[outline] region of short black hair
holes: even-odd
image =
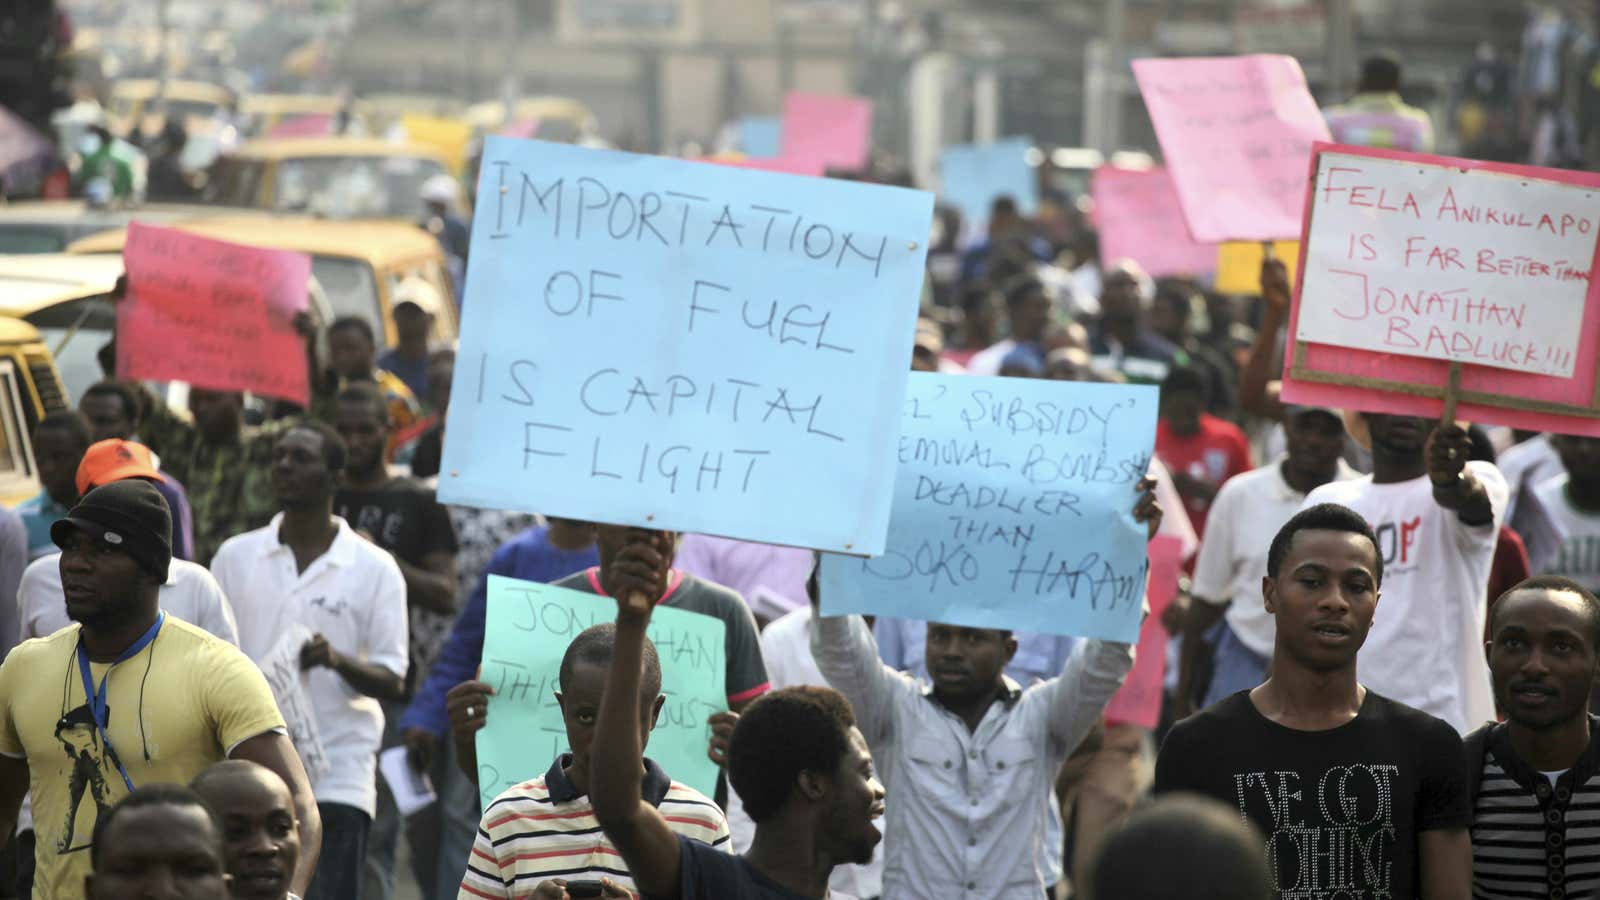
[[[321,437],[323,458],[331,475],[343,472],[347,463],[347,447],[342,438],[334,428],[326,423],[315,419],[302,419],[289,429],[289,431],[309,431]]]
[[[189,783],[189,787],[202,795],[208,786],[232,777],[242,776],[253,777],[269,777],[287,785],[275,771],[251,760],[239,758],[227,758],[211,765],[193,777]]]
[[[119,379],[109,378],[96,382],[86,389],[82,399],[99,396],[116,398],[121,402],[126,416],[130,421],[137,422],[142,418],[143,404],[135,388],[127,382]]]
[[[567,690],[573,669],[580,663],[604,668],[609,666],[614,652],[616,629],[614,622],[605,622],[591,627],[578,634],[569,644],[562,658],[558,674],[558,681],[563,694]],[[653,702],[661,693],[663,677],[658,652],[652,641],[647,637],[643,643],[642,662],[641,697]]]
[[[1131,814],[1126,823],[1109,834],[1095,852],[1082,878],[1085,900],[1267,900],[1276,896],[1265,850],[1266,839],[1251,822],[1240,817],[1237,811],[1209,797],[1183,793],[1165,796]],[[1173,871],[1205,871],[1205,879],[1172,878]],[[1151,865],[1152,848],[1160,848],[1161,864]]]
[[[1402,79],[1402,66],[1398,56],[1390,52],[1380,52],[1368,57],[1362,64],[1359,89],[1363,92],[1390,92],[1399,90]]]
[[[337,332],[345,330],[353,330],[364,336],[368,342],[376,346],[376,336],[372,325],[366,318],[359,316],[344,316],[335,319],[328,327],[326,332],[330,336]]]
[[[1005,284],[1004,289],[1005,304],[1009,307],[1016,307],[1036,296],[1045,294],[1044,284],[1030,272],[1014,277]]]
[[[731,738],[728,767],[729,779],[752,820],[758,824],[774,816],[787,801],[801,772],[808,771],[832,776],[849,750],[848,730],[856,724],[848,699],[830,687],[798,686],[771,692],[754,702],[742,713]]]
[[[1207,389],[1207,381],[1197,368],[1179,365],[1171,367],[1160,387],[1160,395],[1164,397],[1178,393],[1191,393],[1205,396]]]
[[[106,837],[117,817],[125,811],[162,806],[194,806],[204,811],[212,826],[215,850],[219,861],[225,860],[222,824],[215,810],[192,788],[180,784],[164,783],[152,783],[135,789],[98,817],[93,829],[90,850],[91,867],[98,868]]]
[[[51,412],[44,416],[35,427],[34,434],[37,435],[47,430],[64,432],[86,450],[92,442],[92,428],[88,418],[76,410],[66,409]]]
[[[1576,581],[1563,576],[1545,574],[1528,578],[1509,588],[1496,599],[1490,610],[1489,633],[1493,635],[1501,602],[1513,594],[1524,591],[1535,590],[1575,594],[1582,599],[1588,611],[1591,622],[1591,649],[1600,650],[1600,597]]]
[[[1375,532],[1365,518],[1348,507],[1333,503],[1321,503],[1296,513],[1281,527],[1270,544],[1267,562],[1268,577],[1277,578],[1296,534],[1303,530],[1320,530],[1341,531],[1358,534],[1368,539],[1374,548],[1375,570],[1373,574],[1376,582],[1381,586],[1384,562]]]
[[[1012,195],[1006,194],[995,197],[991,204],[990,219],[1004,215],[1014,216],[1020,214],[1016,199]]]
[[[381,426],[387,428],[391,425],[388,402],[375,383],[364,381],[352,381],[340,390],[336,396],[336,404],[366,404],[376,415]]]

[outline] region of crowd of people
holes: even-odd
[[[1278,383],[1291,285],[1281,260],[1262,264],[1259,299],[1225,295],[1192,278],[1151,278],[1131,260],[1103,265],[1087,224],[1026,217],[1005,197],[995,199],[982,237],[957,249],[958,221],[942,213],[910,367],[926,371],[1159,386],[1160,412],[1150,472],[1126,501],[1135,519],[1182,547],[1183,575],[1161,621],[1168,635],[1162,721],[1152,730],[1105,715],[1135,661],[1130,644],[933,622],[826,615],[813,552],[700,535],[444,505],[434,496],[455,352],[427,345],[434,310],[418,299],[397,304],[398,347],[381,348],[369,321],[301,319],[312,402],[261,409],[239,393],[193,388],[182,412],[149,386],[115,379],[115,343],[101,355],[106,378],[30,435],[42,491],[0,519],[0,829],[9,839],[18,897],[389,898],[409,879],[426,900],[564,900],[569,897],[1090,899],[1600,897],[1600,749],[1591,712],[1600,655],[1600,438],[1520,433],[1479,424],[1282,403]],[[490,719],[495,687],[481,679],[491,574],[612,598],[616,620],[584,630],[565,647],[556,690],[568,748],[554,759],[528,757],[513,788],[482,796],[475,741]],[[706,721],[707,755],[723,774],[710,797],[684,784],[647,754],[663,705],[663,660],[646,634],[658,606],[710,616],[724,627],[726,708]],[[1363,75],[1365,98],[1329,113],[1346,138],[1402,144],[1427,134],[1409,111],[1384,101],[1400,84],[1393,60],[1375,59]],[[395,747],[434,788],[434,803],[403,816],[377,760]]]

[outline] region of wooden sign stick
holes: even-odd
[[[1444,426],[1454,425],[1462,381],[1462,362],[1450,362],[1448,381],[1444,397],[1444,408],[1441,421]]]

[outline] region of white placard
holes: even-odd
[[[271,688],[287,727],[292,742],[300,755],[310,781],[314,787],[328,771],[328,763],[308,691],[307,680],[300,664],[301,649],[313,636],[307,627],[298,623],[291,626],[259,664]]]
[[[1600,204],[1593,189],[1480,168],[1464,169],[1420,162],[1323,152],[1312,201],[1296,339],[1302,341],[1487,366],[1550,376],[1572,378],[1600,224]]]

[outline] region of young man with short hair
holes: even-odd
[[[618,606],[616,636],[592,743],[591,795],[596,819],[623,859],[642,895],[660,900],[819,900],[827,895],[829,879],[835,864],[868,862],[881,836],[871,821],[882,814],[884,793],[873,772],[871,755],[843,696],[827,688],[791,688],[771,693],[749,705],[734,728],[728,753],[729,778],[757,826],[753,846],[744,856],[733,856],[674,832],[659,810],[642,798],[642,688],[647,630],[652,611],[670,585],[670,555],[646,534],[637,534],[620,548],[607,567],[607,585]]]
[[[370,383],[377,387],[388,409],[390,426],[397,432],[406,429],[420,417],[421,409],[417,398],[399,377],[377,366],[377,344],[372,324],[361,316],[344,316],[333,321],[327,328],[330,370],[320,375],[321,396],[313,398],[312,416],[323,421],[332,421],[334,417],[334,402],[338,391],[353,383]]]
[[[68,510],[77,503],[80,496],[76,478],[78,467],[91,443],[88,421],[79,412],[63,410],[48,414],[36,425],[32,437],[33,454],[42,488],[39,494],[19,504],[17,508],[27,532],[28,558],[32,560],[53,552],[54,547],[50,534],[52,525],[67,514]]]
[[[1160,409],[1155,442],[1156,455],[1168,468],[1193,526],[1203,543],[1209,510],[1221,487],[1231,479],[1250,470],[1252,466],[1250,444],[1240,427],[1205,411],[1206,383],[1198,370],[1188,366],[1174,366],[1168,373],[1160,389]]]
[[[1018,646],[1011,631],[928,623],[926,657],[933,684],[927,685],[880,662],[867,623],[859,616],[819,616],[811,622],[811,651],[823,676],[850,700],[869,745],[893,792],[884,855],[883,900],[960,896],[974,900],[1032,900],[1045,894],[1051,856],[1061,853],[1060,845],[1045,840],[1057,775],[1065,759],[1100,721],[1104,708],[1133,665],[1133,646],[1116,641],[1088,641],[1069,658],[1059,676],[1023,689],[1003,674]],[[1140,493],[1133,515],[1155,535],[1162,516],[1151,479],[1136,484]]]
[[[11,833],[23,794],[31,788],[36,835],[35,894],[45,897],[71,896],[88,868],[86,854],[96,822],[116,800],[140,785],[186,780],[223,758],[251,759],[275,770],[294,790],[303,842],[315,849],[322,830],[301,760],[284,732],[284,723],[263,674],[238,649],[159,609],[159,591],[170,565],[170,514],[163,499],[146,480],[132,479],[113,482],[89,492],[51,531],[62,550],[60,563],[67,613],[79,624],[19,645],[0,667],[0,833]],[[296,886],[307,885],[318,858],[313,850],[295,874]],[[40,679],[51,672],[52,688],[41,689]]]
[[[135,790],[105,813],[97,823],[89,855],[93,870],[82,882],[82,896],[89,900],[123,900],[176,897],[185,900],[228,900],[242,897],[225,869],[222,828],[210,806],[190,789],[176,784],[155,784]],[[56,895],[64,898],[77,895],[69,892]]]
[[[617,863],[617,848],[600,833],[589,793],[592,780],[595,730],[618,631],[613,623],[604,623],[582,631],[568,646],[559,669],[559,690],[554,695],[563,715],[570,752],[558,756],[546,774],[505,790],[485,809],[476,842],[461,883],[460,900],[513,900],[531,883],[537,893],[569,880],[608,880],[619,890],[633,890],[636,886],[626,867]],[[724,815],[710,799],[674,780],[648,757],[640,756],[642,799],[658,811],[674,833],[725,851],[731,840]],[[661,664],[652,642],[644,639],[637,726],[641,755],[664,705]]]
[[[1489,900],[1542,896],[1557,900],[1600,894],[1600,875],[1590,863],[1600,849],[1588,810],[1600,804],[1600,743],[1593,738],[1600,719],[1588,713],[1591,688],[1600,672],[1600,598],[1575,580],[1549,575],[1527,579],[1502,595],[1492,609],[1488,652],[1496,699],[1507,721],[1484,725],[1465,739],[1466,759],[1474,803],[1471,836],[1474,859],[1473,897]]]
[[[295,807],[287,785],[272,770],[245,760],[225,760],[204,770],[191,781],[190,788],[210,806],[221,826],[226,869],[232,880],[231,900],[293,900],[291,881],[300,853]]]
[[[325,825],[324,860],[307,895],[308,900],[343,900],[361,893],[363,864],[376,798],[376,759],[385,721],[379,700],[397,700],[403,695],[408,659],[405,583],[391,555],[359,536],[331,510],[345,464],[345,448],[336,431],[318,421],[292,427],[279,441],[270,473],[283,511],[265,527],[230,539],[218,551],[212,570],[234,606],[245,653],[259,662],[283,650],[276,645],[301,626],[312,635],[298,648],[299,665],[308,671],[306,692],[326,757],[325,770],[312,784]]]
[[[1285,900],[1326,896],[1383,897],[1398,900],[1460,900],[1471,895],[1471,850],[1466,830],[1470,815],[1459,736],[1448,723],[1380,695],[1357,681],[1357,656],[1372,626],[1386,566],[1371,526],[1354,511],[1334,504],[1318,504],[1295,515],[1277,533],[1269,550],[1262,600],[1276,623],[1273,665],[1267,681],[1176,724],[1164,742],[1156,763],[1155,793],[1194,792],[1235,807],[1265,833],[1275,892]]]

